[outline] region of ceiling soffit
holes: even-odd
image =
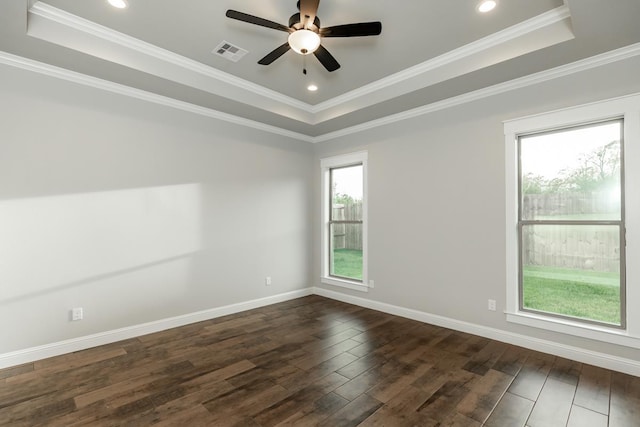
[[[27,34],[30,36],[200,90],[311,125],[315,125],[426,87],[535,51],[573,39],[570,14],[567,6],[562,6],[377,81],[315,105],[309,104],[248,81],[72,14],[39,1],[29,7]]]

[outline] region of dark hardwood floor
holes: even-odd
[[[186,426],[272,426],[276,425],[365,426],[635,426],[640,426],[640,378],[626,375],[467,334],[449,330],[315,296],[295,300],[16,367],[0,371],[0,425],[23,426],[45,425],[50,426],[144,426],[149,425]]]

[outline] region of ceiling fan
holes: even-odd
[[[380,35],[382,28],[381,22],[371,22],[355,23],[322,28],[317,13],[320,0],[301,0],[296,3],[299,11],[290,17],[288,27],[282,24],[241,12],[229,9],[226,13],[227,17],[241,21],[289,33],[288,40],[257,62],[262,65],[269,65],[292,48],[297,54],[306,55],[313,53],[323,66],[330,72],[337,70],[341,66],[332,55],[321,44],[321,37],[356,37]]]

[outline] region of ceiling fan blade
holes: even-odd
[[[234,10],[229,9],[226,13],[227,17],[241,21],[257,25],[282,31],[287,32],[292,32],[292,29],[284,25],[268,20],[241,12]]]
[[[275,49],[260,60],[258,64],[264,65],[268,65],[270,64],[280,57],[285,53],[290,50],[290,46],[287,42]]]
[[[334,71],[340,68],[340,64],[336,60],[321,44],[314,53],[314,54],[324,67],[330,72]]]
[[[323,37],[349,37],[372,36],[381,34],[382,28],[381,22],[375,21],[377,22],[369,22],[348,24],[329,27],[321,28],[319,34]]]
[[[303,27],[308,29],[314,22],[317,12],[319,4],[319,0],[300,0],[299,5],[301,20]]]

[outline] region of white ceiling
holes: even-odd
[[[399,116],[534,75],[607,55],[619,48],[628,54],[638,54],[640,0],[500,0],[497,9],[485,15],[476,11],[477,0],[407,0],[395,2],[380,0],[321,0],[318,15],[323,26],[381,20],[382,34],[376,37],[323,39],[323,44],[343,66],[332,74],[326,71],[312,55],[305,58],[308,75],[303,75],[303,57],[290,51],[269,66],[257,65],[259,59],[286,41],[286,33],[225,18],[225,10],[233,9],[287,25],[289,16],[296,12],[296,0],[182,0],[128,0],[129,8],[117,11],[104,0],[4,0],[0,6],[0,62],[88,84],[313,142]],[[239,62],[232,62],[211,53],[224,40],[249,51]],[[306,90],[308,83],[318,84],[319,90],[313,93]]]

